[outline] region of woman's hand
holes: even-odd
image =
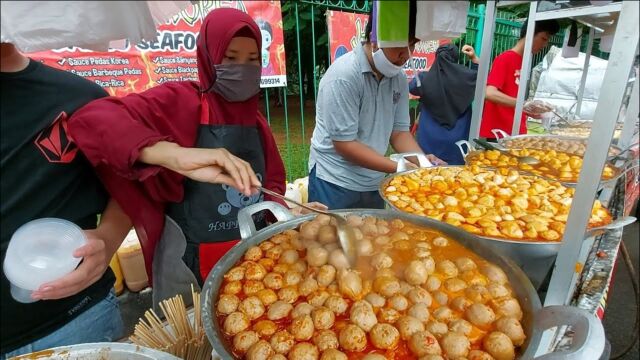
[[[311,211],[308,210],[299,206],[290,209],[291,213],[295,216],[300,216],[305,215],[310,213]],[[305,205],[318,210],[327,211],[328,207],[325,205],[321,203],[317,202],[309,202],[311,203],[306,203]]]
[[[478,64],[479,62],[479,60],[477,56],[473,47],[465,44],[460,51],[464,54],[474,63]]]
[[[426,154],[427,159],[434,165],[438,166],[439,165],[447,165],[447,163],[439,158],[432,154]]]
[[[198,148],[186,148],[170,142],[159,142],[151,146],[144,148],[140,154],[139,161],[149,164],[162,166],[196,181],[228,185],[238,189],[248,196],[252,194],[252,188],[260,187],[261,184],[249,163],[235,156],[223,148],[212,149]]]

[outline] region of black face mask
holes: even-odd
[[[260,66],[247,64],[218,64],[214,66],[216,74],[216,79],[210,90],[220,95],[226,100],[230,102],[242,102],[247,100],[256,95],[260,90],[260,84],[261,70]]]

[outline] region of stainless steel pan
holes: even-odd
[[[524,315],[522,323],[527,339],[518,356],[522,359],[533,359],[540,343],[542,334],[545,330],[564,325],[572,325],[576,335],[570,349],[564,352],[548,354],[538,358],[547,360],[558,359],[597,359],[604,349],[604,331],[601,324],[596,317],[578,308],[561,306],[542,308],[537,294],[530,281],[512,260],[487,246],[485,242],[477,237],[450,225],[426,218],[384,210],[357,210],[339,211],[344,214],[353,214],[388,219],[398,218],[426,228],[440,231],[485,259],[502,268],[507,275],[515,294],[521,305]],[[206,279],[201,296],[203,320],[207,336],[218,355],[224,359],[233,359],[229,344],[225,342],[215,311],[215,304],[224,275],[242,258],[247,249],[287,230],[296,228],[302,223],[312,219],[314,215],[295,218],[281,205],[271,202],[263,202],[243,209],[239,212],[238,221],[243,239],[226,254],[216,265]],[[278,222],[257,232],[251,215],[264,210],[269,210],[276,216]]]

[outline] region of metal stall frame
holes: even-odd
[[[596,239],[592,237],[585,239],[585,231],[600,185],[600,178],[618,119],[629,77],[638,48],[638,17],[639,5],[637,1],[626,0],[605,5],[591,5],[538,12],[538,1],[530,2],[529,18],[518,94],[512,134],[517,135],[520,123],[527,85],[531,68],[531,53],[535,21],[541,20],[595,16],[605,13],[619,13],[614,39],[593,122],[592,130],[588,140],[582,168],[566,226],[561,248],[558,254],[545,300],[544,306],[574,304],[582,307],[580,302],[572,302],[581,275],[589,269],[580,269],[595,248]],[[470,140],[478,137],[482,117],[486,85],[491,57],[492,37],[495,27],[496,8],[505,5],[513,5],[513,1],[497,3],[489,0],[484,25],[484,38],[488,40],[483,42],[475,96],[475,104],[469,136]],[[627,109],[623,129],[618,145],[626,146],[630,143],[638,116],[638,79],[637,76]],[[590,54],[597,29],[588,21],[579,21],[590,27],[587,55],[578,93],[578,104],[581,104]],[[552,350],[559,341],[553,341],[565,333],[563,328],[545,334],[537,355],[542,355]],[[616,255],[622,232],[618,231],[601,238],[598,244],[604,241],[611,242],[616,251],[612,255]],[[599,197],[600,202],[608,203],[614,191],[606,188]],[[601,291],[605,292],[611,277],[609,273]],[[598,309],[589,306],[588,310],[597,313]]]

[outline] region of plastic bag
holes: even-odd
[[[189,5],[189,1],[11,1],[1,1],[1,41],[14,44],[20,50],[27,53],[75,46],[98,51],[108,51],[110,41],[128,39],[134,44],[143,40],[156,40],[156,25],[162,23]]]
[[[467,14],[469,6],[469,1],[417,1],[416,32],[416,37],[422,41],[435,40],[446,38],[455,38],[466,32],[466,28]]]
[[[530,115],[541,115],[545,113],[548,113],[554,110],[554,106],[546,102],[539,100],[531,100],[533,101],[528,101],[524,104],[523,108],[523,112],[524,112]]]

